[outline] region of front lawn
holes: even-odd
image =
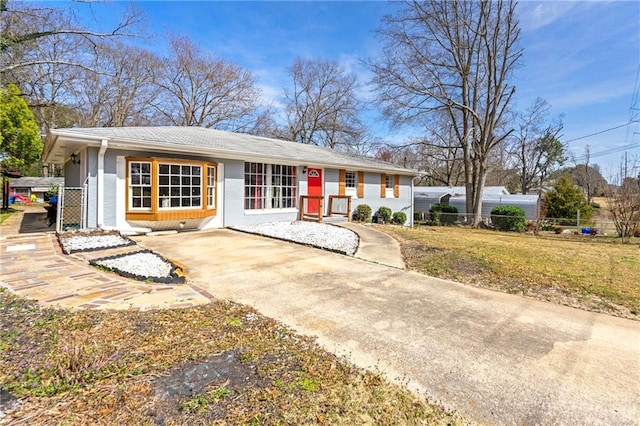
[[[10,207],[7,209],[0,209],[0,225],[12,215],[18,212],[19,211],[14,209]]]
[[[360,370],[346,361],[319,348],[312,339],[297,335],[289,329],[245,306],[221,301],[209,305],[186,309],[147,311],[96,311],[43,308],[0,290],[0,387],[19,398],[19,406],[0,419],[0,424],[91,424],[100,425],[133,424],[139,425],[236,424],[463,424],[462,419],[420,399],[401,386],[389,383],[378,375]]]
[[[640,250],[636,241],[632,244],[621,244],[618,240],[606,237],[583,235],[537,235],[520,233],[509,233],[460,227],[442,227],[420,226],[410,229],[386,226],[379,228],[392,234],[401,241],[403,255],[409,268],[430,275],[508,292],[522,294],[572,306],[636,319],[640,319]]]

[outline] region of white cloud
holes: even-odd
[[[554,1],[552,2],[524,2],[520,4],[520,23],[524,30],[536,30],[546,26],[570,14],[575,7],[580,4],[577,2],[566,1],[560,2]]]

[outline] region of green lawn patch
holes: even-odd
[[[640,251],[636,240],[633,244],[621,244],[619,240],[608,237],[584,235],[564,235],[546,234],[537,236],[529,233],[501,232],[460,227],[441,227],[419,226],[412,229],[389,227],[380,228],[396,236],[401,242],[403,254],[409,268],[434,276],[513,293],[523,294],[582,308],[637,319],[640,314]]]

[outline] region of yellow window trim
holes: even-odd
[[[217,174],[217,163],[193,160],[183,160],[170,158],[152,157],[126,157],[126,182],[125,186],[126,208],[126,220],[146,220],[155,221],[170,220],[193,219],[209,217],[217,215],[217,208],[209,208],[207,205],[207,197],[208,167],[214,167]],[[196,165],[201,167],[202,174],[201,177],[202,184],[201,189],[201,208],[176,208],[160,210],[158,196],[158,167],[159,163],[166,163],[178,165]],[[146,162],[151,163],[151,209],[147,211],[143,210],[134,210],[130,208],[129,186],[130,188],[129,162]],[[215,188],[214,196],[217,201],[217,184]]]

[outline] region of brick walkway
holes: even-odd
[[[88,260],[92,258],[111,256],[136,249],[135,246],[68,255],[63,254],[54,232],[47,227],[45,221],[46,214],[41,207],[27,207],[23,213],[14,214],[0,226],[0,285],[21,296],[37,300],[40,304],[89,309],[126,309],[181,308],[208,303],[214,299],[211,295],[192,283],[180,284],[150,284],[121,277],[116,274],[101,271],[89,265]]]

